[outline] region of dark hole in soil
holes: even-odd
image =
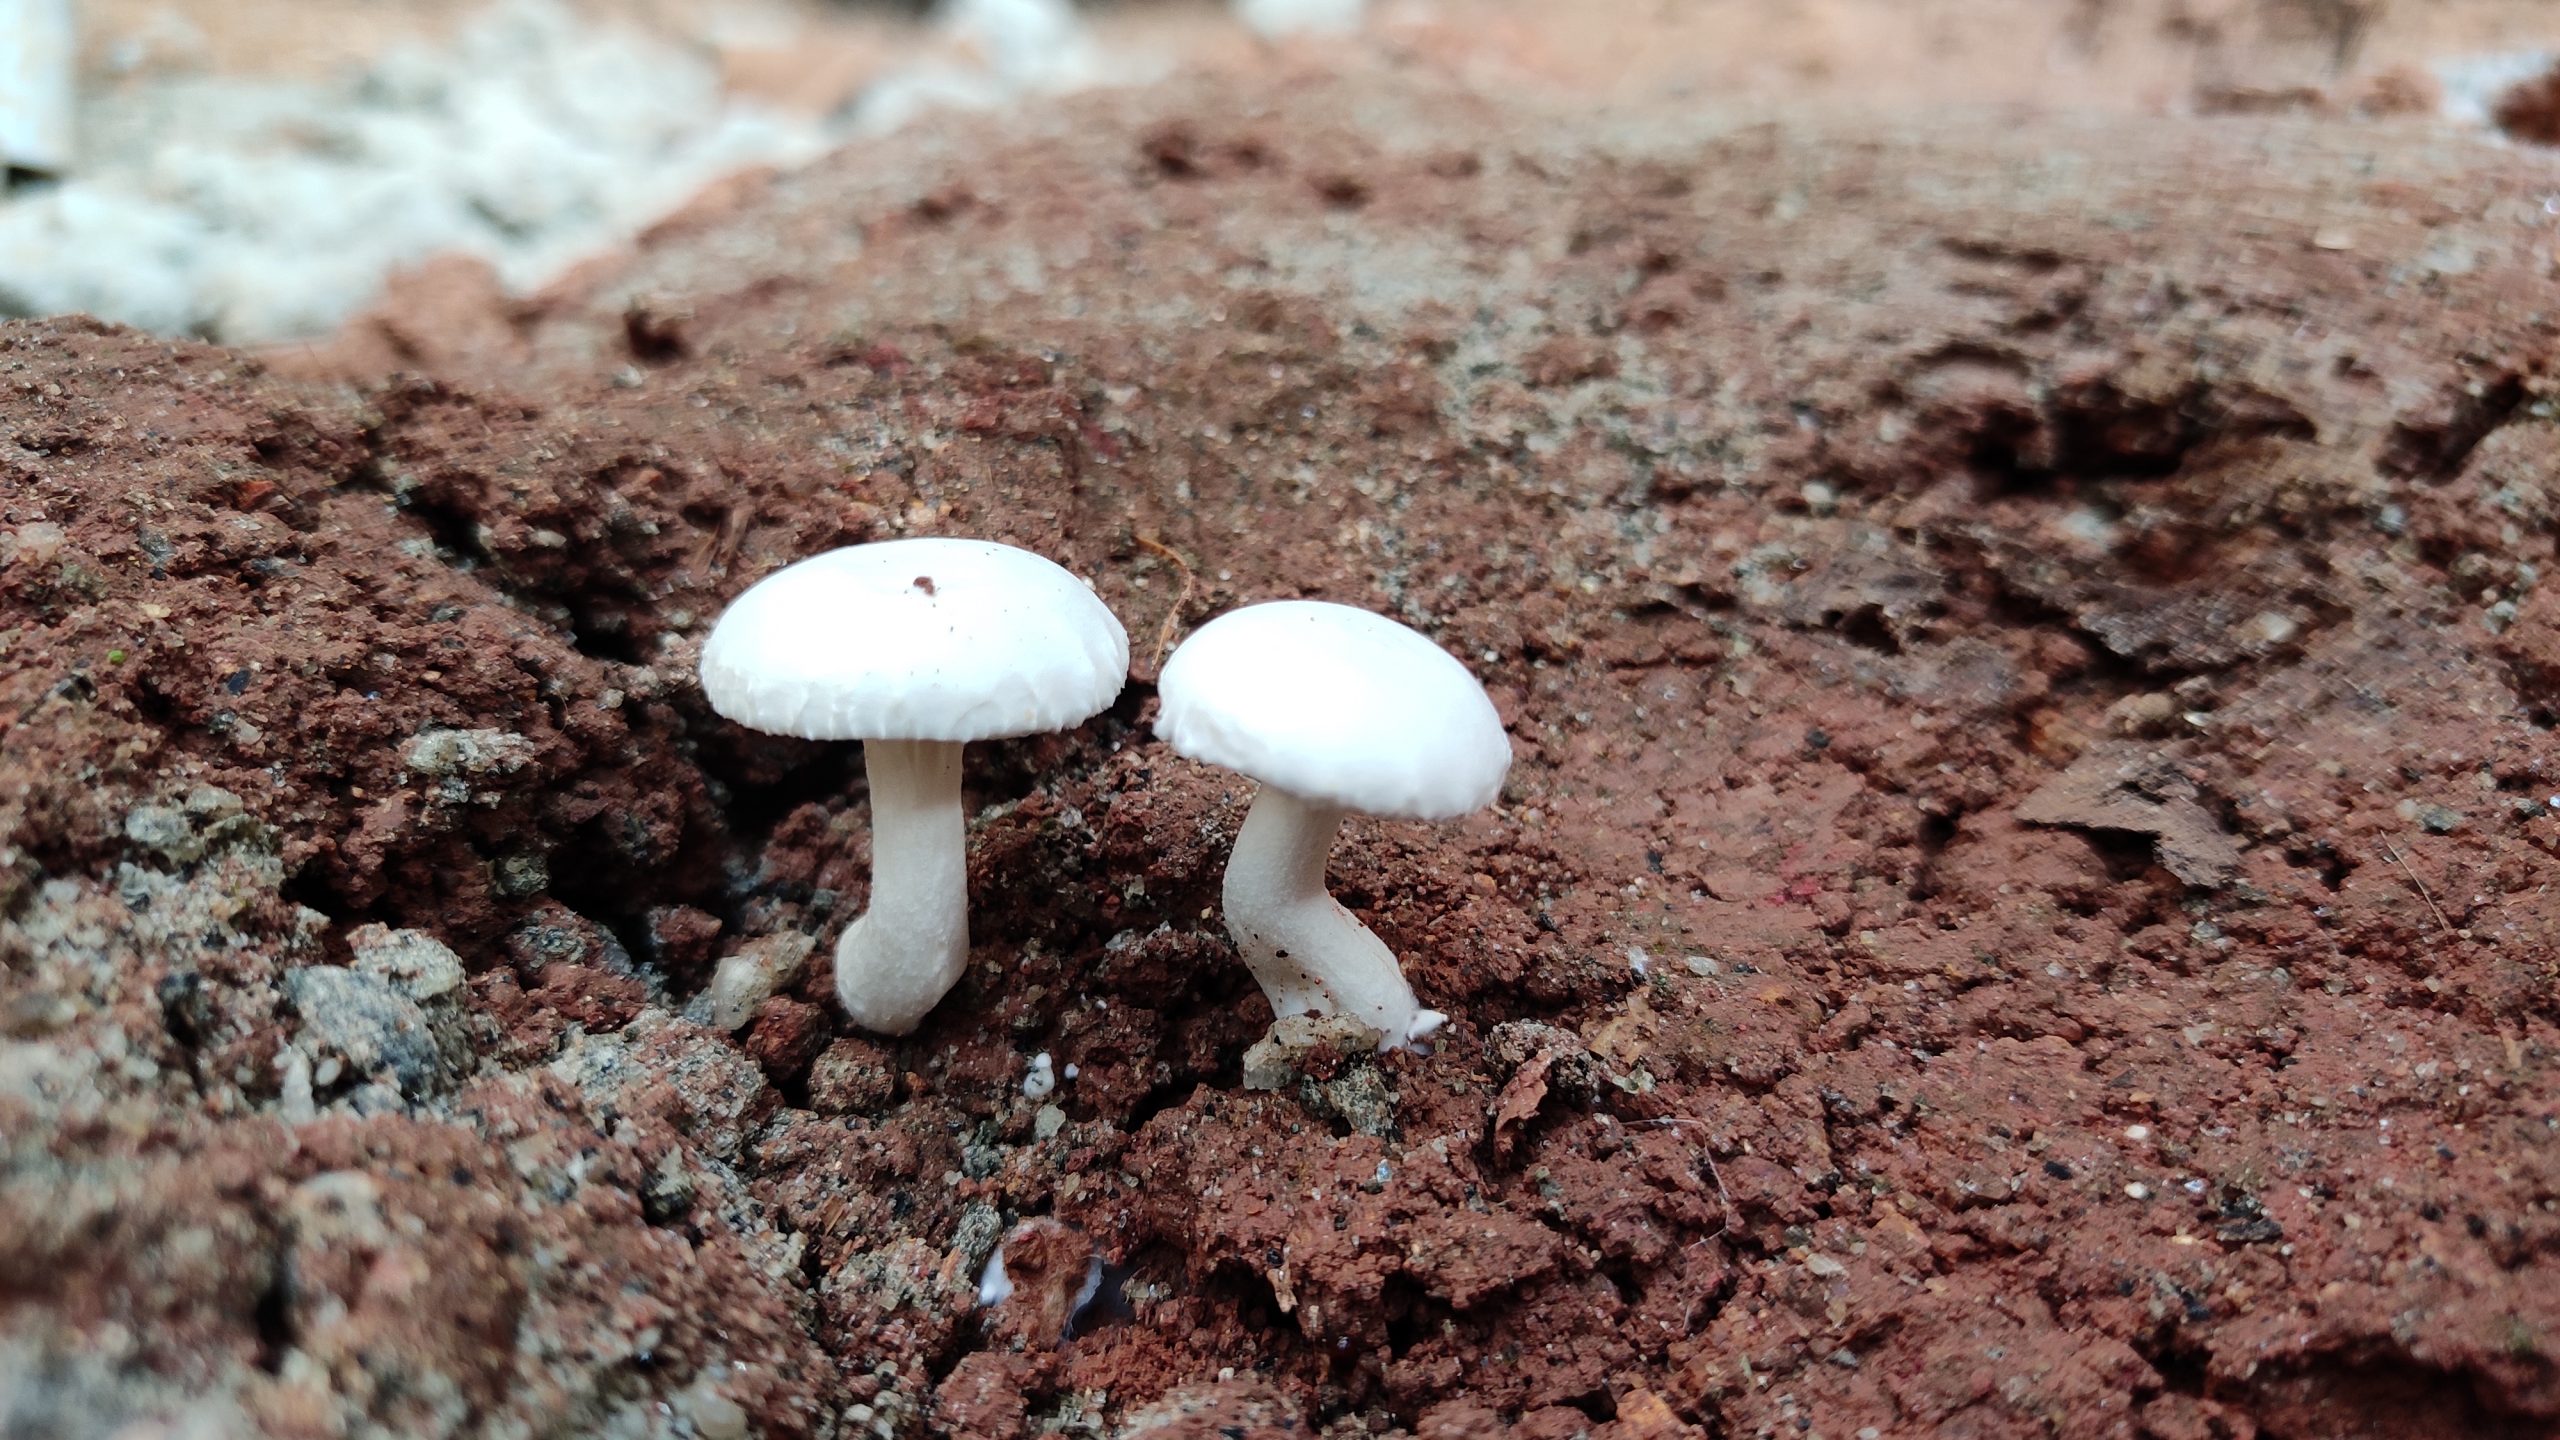
[[[324,864],[309,863],[285,879],[279,890],[280,897],[288,903],[302,906],[318,912],[329,919],[328,937],[335,938],[357,921],[357,907],[329,881]]]
[[[2147,1352],[2145,1357],[2161,1377],[2165,1391],[2199,1397],[2205,1394],[2208,1381],[2207,1358],[2202,1350],[2166,1343]]]
[[[1859,608],[1843,616],[1838,623],[1838,633],[1852,644],[1887,655],[1897,655],[1903,652],[1901,643],[1888,624],[1881,608],[1873,605]]]
[[[412,494],[393,496],[399,509],[418,520],[434,543],[450,560],[455,569],[467,572],[477,570],[491,558],[478,541],[476,522],[460,507]]]
[[[1604,1388],[1567,1399],[1564,1404],[1583,1413],[1596,1423],[1605,1424],[1616,1418],[1616,1410],[1613,1396]]]
[[[2448,1381],[2443,1372],[2381,1355],[2330,1353],[2301,1371],[2259,1373],[2249,1382],[2249,1407],[2263,1415],[2272,1412],[2294,1423],[2268,1422],[2262,1434],[2335,1436],[2343,1440],[2456,1433],[2477,1440],[2522,1440],[2549,1435],[2549,1427],[2531,1420],[2493,1415],[2476,1394]]]
[[[1632,1307],[1641,1299],[1642,1286],[1630,1261],[1618,1260],[1601,1265],[1599,1272],[1613,1287],[1622,1303]]]
[[[253,1315],[258,1339],[256,1361],[259,1368],[270,1375],[280,1373],[282,1363],[298,1339],[291,1318],[289,1301],[290,1265],[280,1252],[272,1257],[268,1283],[256,1299]]]
[[[1120,1126],[1125,1134],[1136,1135],[1157,1115],[1181,1106],[1196,1088],[1206,1085],[1216,1088],[1236,1089],[1241,1087],[1242,1062],[1240,1052],[1211,1073],[1192,1073],[1178,1066],[1170,1066],[1167,1078],[1151,1088],[1128,1109],[1128,1117]],[[1346,1125],[1341,1134],[1349,1133]]]
[[[2523,376],[2506,375],[2477,395],[2466,395],[2443,424],[2423,426],[2395,423],[2381,466],[2391,472],[2440,482],[2458,475],[2479,444],[2518,413],[2528,397]]]
[[[811,803],[849,803],[868,794],[860,742],[809,746],[809,754],[768,783],[757,783],[746,778],[743,756],[725,746],[705,746],[696,757],[706,773],[727,790],[719,808],[728,824],[733,850],[752,863],[769,845],[774,829],[799,806]],[[964,796],[964,803],[976,803],[976,796]]]
[[[2128,831],[2092,829],[2079,832],[2105,865],[2110,880],[2121,884],[2142,878],[2156,862],[2158,842],[2155,837]]]
[[[1382,1293],[1381,1308],[1386,1320],[1387,1344],[1391,1355],[1401,1357],[1413,1347],[1435,1336],[1450,1313],[1447,1307],[1435,1304],[1419,1282],[1408,1275],[1389,1276]]]
[[[2325,889],[2332,893],[2338,892],[2345,878],[2357,867],[2330,842],[2324,839],[2287,851],[2288,861],[2297,867],[2315,869]]]
[[[1114,1264],[1105,1262],[1101,1265],[1099,1279],[1092,1294],[1068,1316],[1068,1336],[1073,1337],[1089,1334],[1096,1330],[1133,1321],[1136,1315],[1127,1297],[1127,1286],[1139,1273],[1139,1267],[1130,1263]]]
[[[182,1047],[192,1050],[203,1043],[213,1030],[216,1015],[207,994],[204,978],[198,971],[172,973],[158,984],[155,993],[161,1008],[164,1024],[172,1039]]]
[[[573,648],[593,659],[634,666],[646,665],[649,658],[646,647],[630,627],[628,615],[620,609],[578,604],[573,601],[568,606],[571,623],[569,639]]]
[[[1948,848],[1957,836],[1962,816],[1961,811],[1943,814],[1923,814],[1915,839],[1920,853],[1908,892],[1910,900],[1923,901],[1936,894],[1941,887],[1939,866]]]

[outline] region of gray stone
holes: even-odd
[[[126,838],[140,848],[174,862],[185,863],[202,858],[203,844],[185,813],[176,807],[157,805],[136,806],[125,816],[123,828]]]
[[[484,778],[516,774],[531,764],[535,754],[533,743],[523,735],[492,728],[428,730],[410,739],[402,754],[404,764],[419,775],[435,778],[460,777]]]
[[[436,1093],[454,1076],[432,1021],[418,1003],[386,979],[336,966],[312,966],[290,972],[286,978],[288,999],[301,1018],[299,1044],[313,1057],[315,1076],[327,1072],[329,1059],[340,1061],[344,1072],[359,1078],[387,1077],[406,1097],[415,1099]]]

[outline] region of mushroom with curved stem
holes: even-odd
[[[1266,786],[1253,801],[1232,851],[1223,889],[1223,912],[1240,952],[1274,1006],[1275,1017],[1336,1010],[1365,1019],[1398,1043],[1422,1040],[1445,1023],[1445,1014],[1421,1007],[1389,947],[1328,893],[1325,866],[1346,814],[1342,807],[1309,801]]]
[[[1230,857],[1222,898],[1229,932],[1278,1015],[1345,1013],[1379,1031],[1381,1050],[1411,1047],[1436,1031],[1447,1017],[1421,1005],[1391,950],[1326,891],[1325,865],[1347,813],[1444,820],[1482,808],[1497,795],[1511,759],[1509,742],[1490,700],[1461,664],[1418,632],[1365,610],[1322,602],[1290,601],[1249,606],[1211,621],[1179,646],[1161,671],[1158,732],[1178,753],[1244,773],[1262,783]]]
[[[909,1034],[964,973],[968,952],[966,834],[961,795],[961,753],[965,742],[1065,729],[1108,706],[1124,684],[1130,655],[1124,628],[1083,582],[1043,557],[992,541],[917,538],[841,548],[790,565],[752,586],[725,610],[704,647],[700,674],[715,711],[750,728],[805,738],[864,740],[874,828],[872,903],[838,940],[835,977],[839,1000],[858,1025],[890,1035]]]

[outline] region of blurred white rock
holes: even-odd
[[[885,134],[934,109],[986,109],[1025,94],[1059,94],[1102,82],[1107,72],[1096,47],[1069,0],[948,0],[936,11],[936,23],[948,45],[948,53],[931,56],[882,80],[863,96],[855,109],[855,129],[864,134]]]
[[[1299,34],[1346,34],[1358,30],[1365,15],[1365,0],[1234,0],[1234,12],[1243,23],[1258,34],[1270,38]]]
[[[158,331],[240,342],[273,341],[324,332],[371,298],[390,271],[448,251],[485,257],[513,289],[530,288],[669,212],[714,179],[751,164],[793,164],[825,149],[824,127],[732,101],[709,55],[585,18],[553,0],[514,0],[490,10],[446,46],[398,48],[353,77],[323,85],[157,74],[83,98],[80,169],[60,184],[0,202],[0,315],[84,312]]]
[[[2442,95],[2441,112],[2449,119],[2473,126],[2494,126],[2494,111],[2500,99],[2516,86],[2560,66],[2560,53],[2546,50],[2524,50],[2473,55],[2440,62],[2433,67]]]
[[[71,0],[0,0],[0,168],[54,175],[71,164],[75,45]]]

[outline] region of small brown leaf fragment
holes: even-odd
[[[1630,994],[1621,1010],[1595,1026],[1584,1038],[1591,1054],[1623,1072],[1638,1067],[1655,1049],[1660,1037],[1661,1023],[1643,990],[1639,989]],[[1772,1000],[1785,998],[1782,990],[1778,996],[1762,998]]]
[[[1497,1098],[1492,1117],[1492,1131],[1497,1155],[1507,1155],[1515,1138],[1509,1131],[1534,1117],[1548,1093],[1548,1078],[1557,1058],[1552,1050],[1542,1051],[1520,1066]]]

